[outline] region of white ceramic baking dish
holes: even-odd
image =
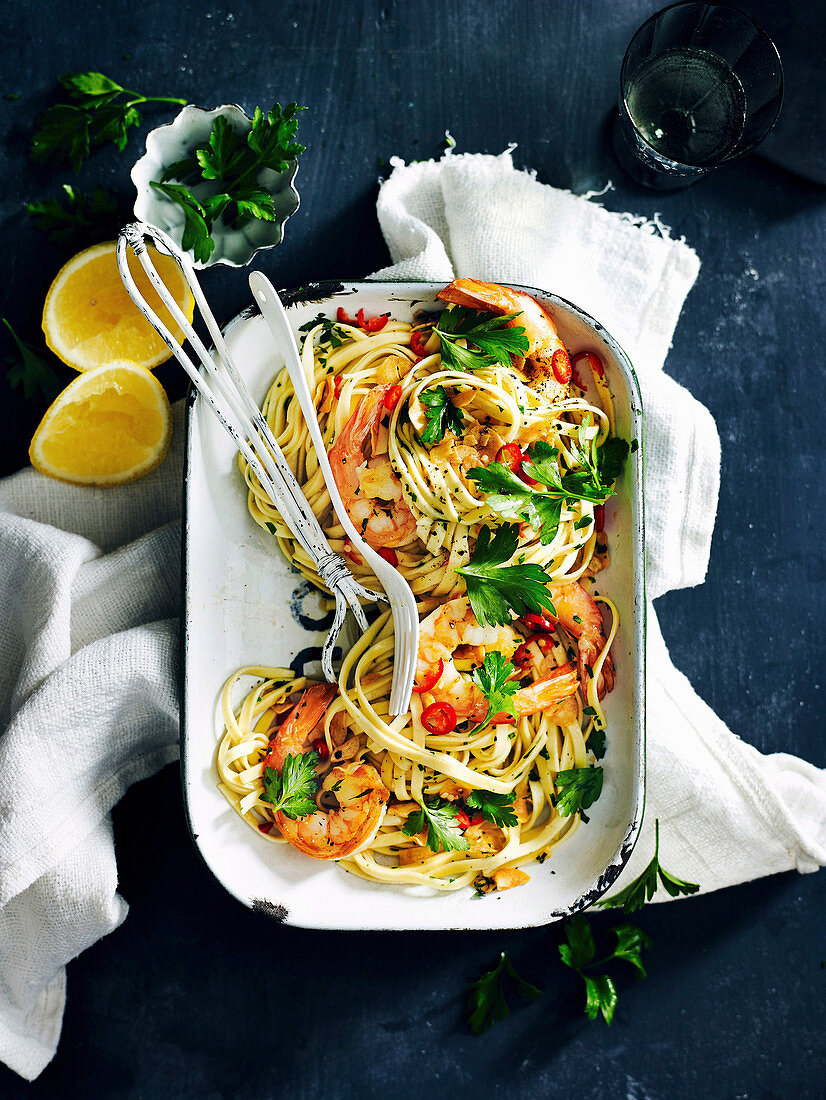
[[[262,664],[314,668],[325,633],[317,596],[288,566],[274,540],[258,528],[249,515],[232,443],[199,398],[189,397],[183,554],[185,584],[181,748],[184,796],[193,838],[208,866],[224,886],[244,904],[292,925],[323,929],[483,929],[532,927],[554,921],[590,904],[610,887],[633,849],[643,816],[645,757],[644,706],[644,589],[641,402],[636,378],[627,356],[602,326],[567,301],[532,288],[525,288],[549,306],[568,350],[594,350],[601,356],[615,403],[618,435],[636,443],[605,514],[612,563],[599,577],[599,587],[618,607],[621,623],[613,648],[618,684],[604,703],[608,723],[604,789],[584,824],[543,863],[527,866],[531,881],[521,888],[479,899],[470,888],[450,895],[368,883],[330,863],[310,860],[286,845],[274,845],[258,835],[232,810],[216,787],[215,751],[222,728],[217,697],[226,678],[243,665]],[[362,305],[369,316],[385,312],[408,321],[416,310],[439,307],[435,297],[441,283],[369,283],[319,284],[284,294],[295,330],[321,312],[333,318],[339,305],[352,314]],[[261,400],[282,364],[263,321],[252,308],[235,319],[225,331],[230,350],[255,399]]]

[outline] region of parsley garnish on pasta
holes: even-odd
[[[506,624],[511,621],[512,613],[518,616],[528,612],[554,611],[553,601],[545,585],[550,581],[549,575],[537,564],[508,565],[518,546],[518,524],[506,524],[497,528],[492,538],[490,528],[482,526],[470,562],[456,571],[465,578],[469,600],[479,624]]]
[[[510,367],[513,355],[524,355],[529,346],[525,328],[520,325],[510,323],[520,314],[508,313],[493,317],[487,314],[460,306],[442,312],[434,330],[440,339],[442,360],[447,365],[463,371],[473,371],[499,364]]]

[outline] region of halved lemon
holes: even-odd
[[[167,360],[172,353],[130,298],[120,278],[116,258],[116,242],[106,242],[81,251],[65,264],[50,286],[44,305],[42,325],[48,347],[65,363],[79,371],[85,371],[116,360],[128,360],[150,370]],[[189,321],[193,318],[194,301],[192,294],[176,262],[149,246],[148,252],[163,282]],[[183,335],[135,257],[129,252],[128,263],[139,290],[149,305],[181,343]]]
[[[168,448],[172,426],[171,407],[163,387],[151,373],[138,364],[118,362],[87,370],[68,385],[47,410],[32,439],[29,454],[33,466],[46,475],[76,484],[102,486],[122,484],[139,478],[161,462]]]

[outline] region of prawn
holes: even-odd
[[[403,497],[402,487],[387,455],[375,454],[385,397],[391,386],[381,385],[373,388],[359,404],[330,449],[329,458],[334,478],[349,517],[370,546],[391,548],[408,544],[416,536],[416,520]]]
[[[529,343],[526,355],[525,372],[534,388],[552,400],[567,392],[567,383],[570,374],[568,357],[553,320],[543,306],[530,294],[493,283],[469,279],[455,279],[436,295],[439,299],[466,307],[498,313],[520,313],[508,324],[523,327]],[[568,376],[563,383],[560,379],[561,368],[553,369],[554,354],[562,352],[562,360],[568,370]]]
[[[605,646],[602,614],[597,604],[581,585],[575,582],[561,587],[551,587],[550,592],[559,621],[566,631],[578,639],[578,668],[583,697],[587,699],[587,685],[590,679],[590,671]],[[614,688],[614,677],[613,663],[609,652],[604,661],[597,684],[598,698],[602,698]]]
[[[474,615],[467,597],[456,597],[435,610],[421,622],[417,675],[422,682],[434,668],[442,667],[439,677],[428,690],[437,702],[445,702],[452,705],[458,720],[482,721],[487,711],[487,702],[482,692],[470,678],[455,667],[454,658],[470,657],[481,663],[487,653],[497,651],[507,658],[512,657],[523,638],[509,625],[480,626]],[[513,697],[517,712],[520,716],[535,713],[553,706],[574,693],[577,688],[577,677],[571,662],[560,667],[552,669],[531,685],[517,690]]]
[[[332,767],[324,778],[317,799],[334,800],[336,806],[328,811],[319,809],[304,817],[291,819],[279,809],[275,811],[275,820],[282,837],[303,854],[319,859],[341,859],[351,855],[371,842],[382,821],[389,795],[376,770],[370,765],[358,762],[349,762]],[[265,768],[270,766],[281,770],[288,755],[300,755],[313,750],[313,737],[337,691],[336,685],[314,684],[307,688],[272,738],[263,762]]]

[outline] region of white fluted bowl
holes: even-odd
[[[131,178],[138,192],[133,211],[136,218],[164,230],[181,247],[184,228],[184,213],[180,207],[150,185],[152,181],[160,181],[164,171],[170,165],[192,155],[194,149],[207,142],[217,116],[228,118],[236,132],[245,133],[251,129],[252,121],[238,105],[226,104],[212,110],[205,110],[193,105],[186,105],[171,123],[154,129],[147,135],[145,155],[132,167]],[[293,160],[285,172],[280,173],[263,168],[257,178],[257,183],[272,195],[277,213],[276,221],[252,220],[236,228],[217,220],[212,229],[215,248],[207,263],[195,261],[194,266],[199,270],[217,264],[238,267],[246,265],[258,251],[278,245],[282,241],[285,221],[299,208],[299,196],[293,184],[298,164]],[[208,181],[192,187],[195,198],[218,192],[218,182]]]

